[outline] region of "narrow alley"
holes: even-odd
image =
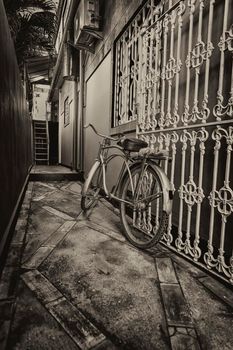
[[[233,320],[232,316],[233,300],[232,292],[207,274],[160,244],[148,252],[140,251],[128,243],[123,236],[118,210],[102,198],[87,218],[80,209],[81,183],[67,180],[48,182],[29,182],[26,194],[12,240],[0,287],[0,321],[4,326],[1,336],[0,348],[3,349],[9,331],[7,349],[136,349],[231,349]]]
[[[233,346],[233,189],[233,0],[0,0],[0,328],[0,350],[89,350],[93,349],[160,350],[231,350]]]

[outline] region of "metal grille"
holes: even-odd
[[[138,103],[137,99],[138,93],[139,67],[139,60],[140,50],[139,50],[142,28],[147,27],[153,23],[161,15],[162,7],[156,5],[157,0],[149,0],[137,15],[117,41],[115,44],[115,78],[114,91],[115,89],[114,98],[114,112],[113,125],[114,127],[136,120],[138,115]]]
[[[233,116],[233,26],[232,22],[233,4],[231,0],[181,0],[174,4],[170,1],[161,2],[157,10],[153,9],[157,14],[149,24],[140,28],[140,37],[137,37],[138,52],[138,82],[137,86],[136,111],[128,118],[138,118],[137,135],[149,143],[151,148],[167,149],[171,151],[172,159],[171,165],[166,160],[164,167],[174,187],[175,192],[173,213],[170,217],[168,230],[162,239],[168,246],[214,272],[229,282],[233,284],[233,238],[232,234],[233,220],[233,196],[232,185],[233,175],[231,163],[233,136],[232,120]],[[127,109],[121,109],[120,118],[121,122],[127,120]],[[160,13],[162,4],[164,13]],[[130,97],[126,94],[125,101]],[[118,72],[123,68],[117,68]]]

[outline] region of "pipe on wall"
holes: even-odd
[[[84,169],[84,163],[83,159],[84,149],[83,150],[84,142],[84,134],[83,130],[84,116],[84,91],[85,87],[84,82],[84,56],[85,52],[82,50],[80,50],[79,70],[80,74],[79,83],[80,83],[79,96],[79,100],[78,127],[78,143],[77,141],[78,147],[78,156],[79,170],[83,171]]]
[[[73,89],[74,89],[73,96],[73,135],[72,154],[72,169],[75,170],[77,169],[77,141],[78,137],[77,132],[77,128],[78,110],[78,102],[77,79],[74,80]]]

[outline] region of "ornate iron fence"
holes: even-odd
[[[116,42],[115,45],[115,71],[114,78],[115,76],[114,89],[114,111],[113,126],[119,126],[137,119],[138,97],[139,64],[140,54],[140,48],[141,32],[143,28],[146,28],[154,23],[162,12],[163,7],[162,4],[160,6],[156,5],[157,0],[149,0],[146,4],[131,22]]]
[[[162,239],[167,245],[217,274],[229,282],[233,284],[233,238],[232,234],[233,220],[233,194],[232,185],[233,175],[231,163],[233,136],[233,26],[232,22],[233,4],[231,0],[181,0],[175,3],[171,1],[161,1],[159,5],[151,0],[144,5],[146,15],[143,20],[142,10],[133,21],[138,25],[130,24],[136,32],[132,41],[134,56],[125,48],[116,52],[123,57],[117,61],[129,60],[134,80],[128,80],[128,88],[133,83],[133,89],[127,88],[125,92],[125,116],[120,117],[124,122],[128,117],[130,90],[134,91],[133,110],[130,118],[138,119],[137,130],[138,137],[145,139],[153,147],[171,149],[172,163],[165,162],[164,167],[173,184],[175,192],[173,213],[170,217],[168,230]],[[116,74],[118,78],[115,91],[118,101],[123,97],[122,82],[127,74],[119,73],[121,63],[118,63]]]

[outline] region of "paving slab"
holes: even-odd
[[[74,171],[67,167],[60,165],[34,165],[31,171],[31,173],[40,174],[56,174],[56,173],[60,174],[65,173],[63,174],[72,173],[76,173],[76,171]]]
[[[5,299],[10,298],[14,295],[15,289],[17,285],[17,280],[18,272],[16,268],[11,266],[12,267],[5,266],[2,273],[0,281],[0,299]]]
[[[86,317],[65,298],[62,298],[55,302],[47,304],[47,308],[49,311],[70,336],[80,349],[85,350],[91,349],[100,343],[105,339],[105,335],[100,332]]]
[[[45,210],[36,204],[32,204],[32,211],[29,218],[28,227],[26,238],[26,244],[23,255],[23,263],[41,246],[41,244],[45,241],[50,237],[52,233],[56,231],[64,222],[64,219],[60,218]]]
[[[160,282],[163,283],[178,283],[174,267],[172,261],[169,257],[159,257],[161,258],[156,258],[155,261],[156,262],[159,279]]]
[[[53,233],[51,235],[43,244],[43,246],[51,246],[55,247],[65,236],[72,228],[76,223],[75,221],[67,221],[61,226]]]
[[[57,187],[53,186],[54,185],[50,185],[44,184],[46,185],[45,187],[43,183],[35,182],[35,185],[33,189],[33,195],[32,200],[34,201],[38,201],[38,198],[41,197],[45,198],[47,196],[53,193],[58,190]]]
[[[53,194],[56,190],[54,191],[48,191],[46,192],[42,195],[38,195],[33,198],[34,203],[35,202],[38,202]]]
[[[42,301],[44,306],[45,305],[50,302],[57,300],[58,298],[62,298],[62,294],[58,291],[58,289],[53,286],[39,271],[35,270],[36,271],[31,271],[24,273],[21,277],[24,282],[31,291],[37,296],[38,300]]]
[[[80,214],[80,183],[63,181],[61,182],[34,182],[29,189],[21,211],[22,216],[16,227],[15,237],[0,284],[0,320],[1,324],[0,347],[4,349],[7,332],[11,329],[7,350],[46,349],[116,349],[169,349],[174,350],[191,349],[222,350],[232,349],[233,335],[229,330],[233,327],[232,299],[230,291],[198,268],[161,245],[145,252],[132,247],[126,240],[120,223],[119,212],[102,198],[89,215]],[[22,243],[26,243],[23,263],[30,271],[18,270],[17,249]],[[15,317],[10,328],[11,316],[16,303]],[[23,281],[17,289],[20,272]],[[31,192],[35,200],[31,204],[30,197]],[[26,237],[22,231],[28,227]],[[50,211],[42,208],[49,207]]]
[[[191,315],[189,306],[185,297],[183,293],[182,288],[177,277],[175,267],[170,257],[166,256],[164,257],[160,257],[156,256],[155,261],[159,278],[162,297],[162,301],[164,305],[165,310],[169,336],[172,350],[187,349],[191,349],[196,350],[200,349],[200,345]]]
[[[77,217],[81,211],[80,202],[80,197],[76,194],[70,192],[62,191],[57,191],[50,195],[51,196],[46,196],[43,200],[43,205],[46,206],[51,207],[56,210],[65,214],[73,218]]]
[[[183,268],[179,265],[176,265],[176,270],[180,283],[181,283],[183,292],[189,306],[199,340],[203,349],[214,350],[228,350],[232,349],[233,335],[229,330],[233,329],[233,316],[232,309],[218,299],[209,291],[196,279],[190,274],[188,270]]]
[[[219,298],[226,303],[233,309],[233,291],[226,287],[224,285],[213,278],[209,276],[203,276],[205,277],[200,277],[198,280],[210,291]]]
[[[39,267],[39,266],[47,257],[52,251],[55,248],[52,246],[40,246],[36,251],[30,258],[25,261],[24,262],[22,266],[23,269],[35,269]]]
[[[41,182],[37,181],[39,182],[34,182],[34,192],[37,193],[37,196],[42,190],[42,194],[44,190],[44,192],[47,192],[48,189],[52,190],[52,191],[58,188],[56,185],[58,183],[54,182],[52,183],[46,182],[48,183],[42,182]]]
[[[48,239],[44,241],[42,239],[41,241],[41,245],[28,259],[23,262],[22,268],[27,269],[34,269],[38,267],[42,262],[52,251],[55,247],[66,235],[75,224],[75,221],[67,221],[62,225],[54,232],[50,235]]]
[[[46,165],[34,165],[30,173],[30,181],[59,181],[70,180],[75,181],[82,179],[82,174],[76,171],[66,167],[60,165],[56,166]]]
[[[170,326],[174,325],[175,326],[190,326],[193,324],[191,316],[189,312],[189,308],[183,294],[179,284],[173,284],[161,283],[160,288],[161,286],[162,297],[165,309],[168,325]]]
[[[15,315],[12,324],[8,343],[7,350],[49,350],[53,349],[60,350],[78,350],[77,346],[60,325],[54,318],[37,299],[24,283],[20,283]]]
[[[38,299],[47,309],[71,337],[78,346],[83,350],[92,348],[103,341],[105,337],[88,319],[65,298],[61,294],[44,276],[37,271],[31,272],[23,274],[22,278],[26,284],[35,294]]]
[[[88,215],[80,215],[77,220],[88,220],[95,223],[99,224],[103,227],[111,230],[112,231],[117,232],[122,234],[123,233],[123,229],[119,216],[114,213],[110,208],[106,206],[105,206],[100,200],[92,211],[88,211]]]
[[[172,259],[177,267],[178,266],[179,266],[184,269],[189,273],[195,278],[199,278],[205,276],[209,272],[205,272],[202,268],[201,270],[198,266],[195,266],[193,262],[186,259],[185,257],[177,255],[174,251],[170,251],[170,253],[164,245],[163,247],[164,251],[167,253],[169,253],[169,255]]]
[[[65,220],[70,220],[74,219],[74,218],[61,211],[54,208],[50,206],[43,206],[42,208],[50,213],[55,215]]]
[[[197,337],[197,335],[194,328],[182,327],[172,327],[168,327],[169,332],[172,350],[199,350],[201,349]]]
[[[12,244],[22,244],[24,240],[25,235],[27,227],[28,219],[27,217],[23,218],[19,216],[19,219],[17,221],[14,234],[12,240]]]
[[[64,187],[60,189],[64,189],[65,189],[70,191],[76,194],[77,195],[81,195],[81,192],[82,188],[81,184],[77,183],[78,182],[74,182],[72,183],[71,183],[67,186],[64,188]]]
[[[160,328],[166,328],[164,311],[161,304],[159,288],[156,283],[157,275],[153,258],[146,255],[123,243],[84,225],[80,227],[78,222],[65,238],[42,264],[39,269],[54,286],[59,289],[66,298],[95,324],[117,344],[130,349],[152,349],[155,343],[158,349],[169,349],[168,342]]]
[[[124,236],[120,233],[116,231],[114,231],[110,229],[105,226],[98,224],[94,221],[90,220],[91,221],[84,222],[84,226],[85,225],[91,228],[92,228],[98,232],[102,233],[109,236],[122,242],[126,242],[126,240]]]

